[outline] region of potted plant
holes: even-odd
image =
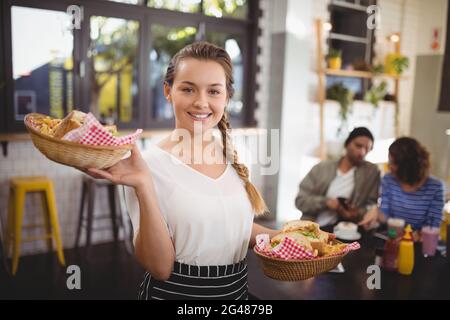
[[[385,72],[385,69],[383,64],[377,64],[373,66],[372,66],[370,70],[372,73],[377,74],[381,74]]]
[[[409,60],[406,56],[399,54],[395,53],[391,53],[386,56],[385,63],[385,72],[388,74],[397,76],[402,74],[409,66]]]
[[[326,95],[327,99],[336,101],[340,104],[339,116],[341,120],[341,124],[337,132],[339,136],[343,129],[347,126],[348,116],[351,112],[351,108],[353,101],[354,93],[346,87],[342,82],[338,82],[327,88]]]
[[[372,85],[372,86],[369,91],[366,92],[364,99],[367,102],[372,104],[376,110],[379,106],[379,102],[383,100],[384,100],[385,97],[387,93],[387,82],[383,80],[384,81],[381,81],[379,85]]]
[[[409,60],[406,56],[400,55],[393,60],[394,69],[397,74],[400,75],[402,74],[404,70],[406,70],[409,66]]]
[[[342,63],[342,50],[341,50],[330,48],[329,52],[327,56],[328,66],[330,69],[337,70],[341,69]]]

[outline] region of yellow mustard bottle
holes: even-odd
[[[405,275],[409,275],[412,273],[414,265],[414,245],[411,225],[407,225],[404,230],[404,235],[399,245],[398,260],[398,273]]]

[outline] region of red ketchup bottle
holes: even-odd
[[[384,247],[383,262],[382,267],[388,271],[397,271],[397,261],[399,244],[398,243],[396,230],[391,228],[388,232],[388,239],[386,242]]]

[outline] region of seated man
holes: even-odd
[[[314,220],[322,226],[332,225],[340,220],[359,222],[368,210],[377,205],[378,195],[379,195],[380,173],[378,168],[375,164],[365,161],[365,157],[372,148],[374,140],[373,136],[367,128],[361,127],[354,129],[345,141],[346,154],[338,160],[330,160],[321,162],[312,168],[300,185],[298,194],[295,200],[295,205],[303,214],[303,219]]]

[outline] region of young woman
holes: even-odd
[[[248,248],[255,246],[255,235],[268,232],[271,237],[278,232],[253,223],[254,216],[268,211],[262,197],[250,181],[248,168],[240,162],[231,142],[226,107],[233,95],[232,63],[226,50],[205,42],[196,42],[182,49],[171,60],[165,77],[164,94],[173,107],[175,116],[175,128],[171,135],[162,140],[159,144],[150,147],[144,158],[135,145],[130,157],[106,170],[89,169],[87,173],[96,178],[105,178],[117,184],[129,186],[132,191],[127,200],[134,229],[135,252],[138,260],[147,271],[139,290],[139,299],[247,299],[247,268],[245,259]],[[220,130],[221,139],[210,138],[215,127]]]
[[[380,207],[368,212],[363,220],[359,223],[369,229],[377,220],[384,222],[389,217],[405,219],[406,224],[410,224],[416,230],[420,230],[423,226],[440,227],[444,203],[444,187],[443,182],[429,175],[430,162],[429,154],[425,147],[420,144],[417,140],[407,137],[402,137],[393,142],[389,149],[389,165],[390,173],[385,175],[382,180],[381,187],[381,203]]]

